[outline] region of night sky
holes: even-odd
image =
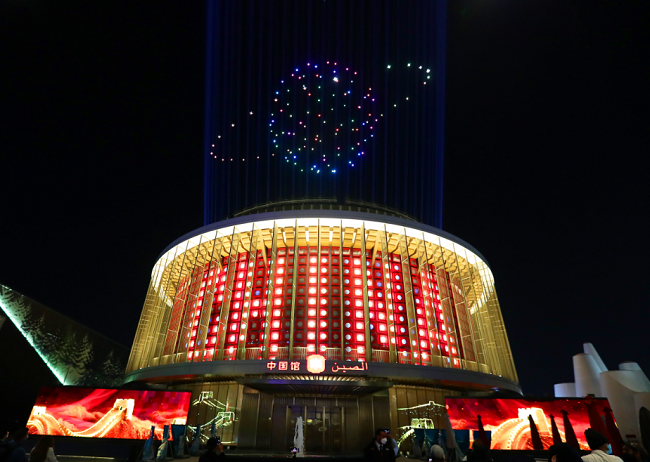
[[[643,1],[451,0],[448,15],[447,114],[443,229],[469,242],[484,255],[491,267],[521,384],[526,394],[552,393],[552,383],[573,381],[571,356],[581,351],[582,342],[593,342],[609,369],[626,360],[635,360],[650,374],[650,353],[646,345],[650,322],[650,270],[648,169],[650,148],[650,3]],[[153,265],[161,251],[173,240],[203,224],[203,174],[205,10],[204,2],[59,2],[7,0],[0,8],[0,193],[3,199],[0,217],[0,282],[128,346],[133,340]]]

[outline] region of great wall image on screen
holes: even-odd
[[[81,389],[43,388],[41,396],[34,407],[27,423],[30,433],[39,435],[70,436],[96,438],[147,439],[153,426],[155,439],[162,439],[165,425],[186,425],[190,398],[190,393],[115,390],[105,389]]]

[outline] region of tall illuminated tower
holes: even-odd
[[[206,77],[205,184],[205,225],[266,202],[302,199],[324,199],[327,203],[368,202],[396,209],[430,225],[441,227],[443,177],[446,1],[304,1],[298,0],[225,2],[208,0]]]

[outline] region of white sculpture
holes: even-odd
[[[304,448],[303,425],[303,420],[301,416],[297,418],[294,437],[294,446],[299,450],[295,457],[305,457]]]
[[[650,404],[650,382],[636,362],[624,362],[619,365],[619,370],[609,371],[591,343],[584,343],[583,348],[584,352],[573,357],[575,383],[555,384],[555,398],[578,397],[584,397],[588,394],[607,398],[615,418],[621,434],[625,439],[632,438],[640,439],[641,435],[638,421],[639,409]]]

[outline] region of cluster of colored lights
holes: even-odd
[[[295,68],[288,77],[282,80],[272,96],[270,116],[268,124],[273,157],[277,157],[303,172],[310,171],[316,174],[328,172],[334,174],[343,167],[353,168],[372,148],[371,142],[375,135],[377,124],[384,122],[384,114],[379,112],[373,88],[364,84],[358,72],[328,61],[323,64],[308,63],[302,68]],[[399,75],[401,81],[426,85],[431,79],[431,69],[406,63],[405,68]],[[241,159],[219,146],[230,133],[238,128],[237,124],[231,123],[225,127],[223,134],[217,135],[212,146],[211,156],[216,160],[233,162]],[[395,110],[401,102],[418,99],[418,92],[411,85],[403,85],[400,91],[385,93],[393,95],[389,107]],[[392,75],[397,69],[388,64],[385,70]],[[254,111],[245,111],[244,116],[255,117]],[[253,158],[260,159],[259,152]],[[248,157],[241,157],[242,162]],[[241,120],[246,124],[252,123]]]
[[[353,167],[365,153],[379,120],[372,88],[364,86],[357,72],[329,61],[321,65],[308,62],[304,68],[296,68],[286,79],[282,80],[274,95],[269,129],[274,155],[281,156],[283,161],[303,171],[335,173],[344,166]]]

